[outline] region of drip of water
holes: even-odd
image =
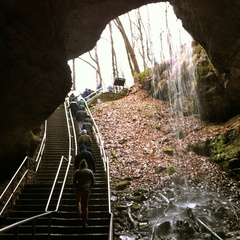
[[[194,102],[193,96],[195,96],[194,91],[194,81],[195,77],[193,64],[192,57],[193,56],[192,49],[192,37],[183,29],[181,21],[177,18],[173,12],[173,8],[169,3],[165,3],[165,39],[162,39],[162,43],[161,58],[162,62],[168,65],[167,70],[163,73],[167,81],[168,95],[168,99],[170,103],[170,107],[172,115],[185,115],[193,111],[193,106],[190,104]]]

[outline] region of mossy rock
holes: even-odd
[[[210,144],[211,140],[209,139],[208,139],[205,141],[202,140],[197,143],[198,144],[193,145],[189,144],[188,148],[189,150],[193,150],[195,152],[200,155],[209,157],[210,155]]]
[[[185,138],[185,134],[183,130],[181,129],[180,129],[176,131],[176,135],[178,139],[181,139]]]
[[[121,180],[118,184],[117,182],[116,189],[119,190],[124,190],[127,186],[131,184],[130,181],[126,180],[122,181]]]
[[[174,192],[172,190],[168,189],[165,194],[165,196],[169,199],[174,198]]]
[[[173,149],[169,148],[168,149],[164,149],[163,151],[164,153],[169,155],[172,156],[173,156],[174,152]]]
[[[172,180],[174,184],[180,185],[184,185],[184,181],[185,182],[183,178],[182,179],[180,175],[177,175],[173,177],[172,176]]]
[[[124,90],[120,93],[105,92],[95,98],[94,97],[88,102],[88,106],[89,108],[93,107],[98,103],[97,100],[98,99],[101,101],[99,102],[104,102],[115,101],[122,98],[128,94],[128,89],[122,89]]]
[[[135,201],[133,202],[141,203],[143,200],[141,195],[137,195],[139,196],[136,196],[128,198],[129,201]]]
[[[171,175],[176,172],[175,168],[173,166],[169,166],[167,169],[167,173],[170,175]]]
[[[124,139],[120,139],[122,140],[119,140],[119,144],[123,144],[128,140]]]
[[[131,208],[132,211],[135,212],[140,210],[141,208],[141,206],[139,205],[132,205]]]
[[[213,162],[217,163],[221,168],[224,171],[230,173],[232,172],[232,170],[240,167],[240,137],[238,131],[234,129],[230,129],[230,130],[223,134],[218,134],[220,135],[215,136],[215,138],[208,139],[205,141],[199,141],[196,145],[192,146],[191,145],[192,150],[199,154],[200,155],[209,156]]]
[[[132,177],[128,176],[127,176],[123,179],[125,180],[132,181]]]
[[[166,170],[168,168],[161,166],[160,166],[155,169],[155,173],[160,173]]]
[[[116,159],[117,159],[117,156],[115,152],[114,151],[113,149],[111,152],[112,157]]]

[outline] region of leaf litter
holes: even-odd
[[[220,125],[211,125],[201,121],[195,116],[180,116],[171,114],[169,103],[150,97],[145,90],[142,89],[115,101],[101,102],[96,105],[91,110],[100,131],[104,144],[105,151],[109,160],[110,174],[111,194],[118,197],[118,204],[125,201],[129,192],[138,189],[146,189],[150,198],[155,191],[163,191],[177,185],[180,187],[185,187],[199,191],[213,192],[222,195],[228,199],[239,199],[240,193],[239,184],[236,180],[232,179],[207,157],[201,156],[191,151],[186,151],[189,143],[193,144],[210,137],[227,131],[230,126]],[[131,184],[125,189],[121,191],[116,191],[116,186],[118,182],[126,178],[131,179]],[[174,168],[174,173],[169,174],[168,169],[170,167]]]

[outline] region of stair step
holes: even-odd
[[[94,154],[96,161],[95,183],[92,189],[89,202],[88,227],[83,229],[81,219],[77,216],[75,202],[75,190],[72,183],[75,170],[74,167],[74,155],[72,161],[72,166],[69,171],[66,184],[62,195],[62,199],[58,212],[53,213],[51,220],[51,239],[66,240],[76,239],[87,240],[109,240],[109,222],[110,220],[108,194],[108,185],[101,154],[95,139],[93,139],[92,150]],[[68,131],[66,125],[66,118],[63,109],[57,109],[48,120],[47,133],[47,139],[45,148],[41,163],[36,178],[36,184],[31,184],[25,185],[10,214],[1,224],[10,224],[44,213],[45,209],[56,173],[62,156],[68,157]],[[28,239],[44,240],[48,240],[49,221],[49,217],[45,216],[36,220],[36,232],[35,239],[32,234],[33,228],[31,221],[19,227],[19,240],[30,240]],[[56,188],[53,193],[48,210],[55,210],[68,162],[63,160],[63,170],[61,170],[57,181]],[[12,232],[0,234],[0,240],[8,240],[17,239]]]
[[[94,240],[108,240],[108,233],[85,233],[85,230],[81,228],[79,228],[79,233],[77,234],[51,234],[51,240]],[[15,234],[1,234],[0,237],[1,240],[14,240],[17,238],[13,235]],[[33,235],[30,233],[28,234],[20,234],[18,240],[31,240],[33,239]],[[35,240],[43,240],[48,239],[48,235],[47,233],[44,233],[40,234],[36,234],[35,236]]]
[[[74,218],[61,218],[53,217],[51,218],[51,222],[53,225],[74,226],[79,226],[80,219],[76,217]],[[109,218],[107,217],[91,217],[93,218],[89,218],[88,222],[90,226],[95,225],[108,225],[109,223]],[[12,217],[7,219],[7,223],[5,224],[11,224],[22,220],[26,218],[14,217]],[[49,223],[49,218],[47,217],[45,218],[40,218],[36,220],[36,223],[40,225],[45,225]],[[26,223],[26,225],[31,225],[30,223]],[[76,215],[76,213],[73,214]]]

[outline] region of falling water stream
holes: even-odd
[[[229,223],[224,220],[223,216],[229,208],[231,213],[231,207],[226,199],[224,199],[216,193],[195,191],[187,186],[176,187],[173,183],[173,188],[171,189],[156,191],[151,199],[145,201],[146,209],[148,209],[147,217],[143,221],[139,223],[140,231],[144,232],[148,231],[146,238],[140,239],[163,240],[198,240],[202,239],[206,240],[215,239],[221,240],[224,232],[229,230]],[[169,3],[165,3],[166,10],[165,13],[165,25],[161,22],[162,28],[160,38],[162,49],[160,59],[162,62],[170,65],[169,70],[164,73],[167,80],[168,88],[168,100],[170,104],[170,114],[177,117],[178,121],[184,121],[183,116],[192,113],[193,109],[197,113],[196,99],[191,99],[196,95],[194,92],[194,82],[195,78],[192,57],[192,38],[182,27],[180,22],[173,13],[173,9]],[[126,236],[121,236],[120,239],[125,240],[134,240],[139,238]],[[184,165],[184,157],[178,160],[178,166]],[[176,130],[178,127],[179,123],[175,121],[175,125],[171,126]],[[152,79],[160,78],[160,76],[153,76]],[[189,105],[189,101],[194,104]],[[233,223],[232,230],[235,227]],[[154,67],[157,63],[153,63]]]

